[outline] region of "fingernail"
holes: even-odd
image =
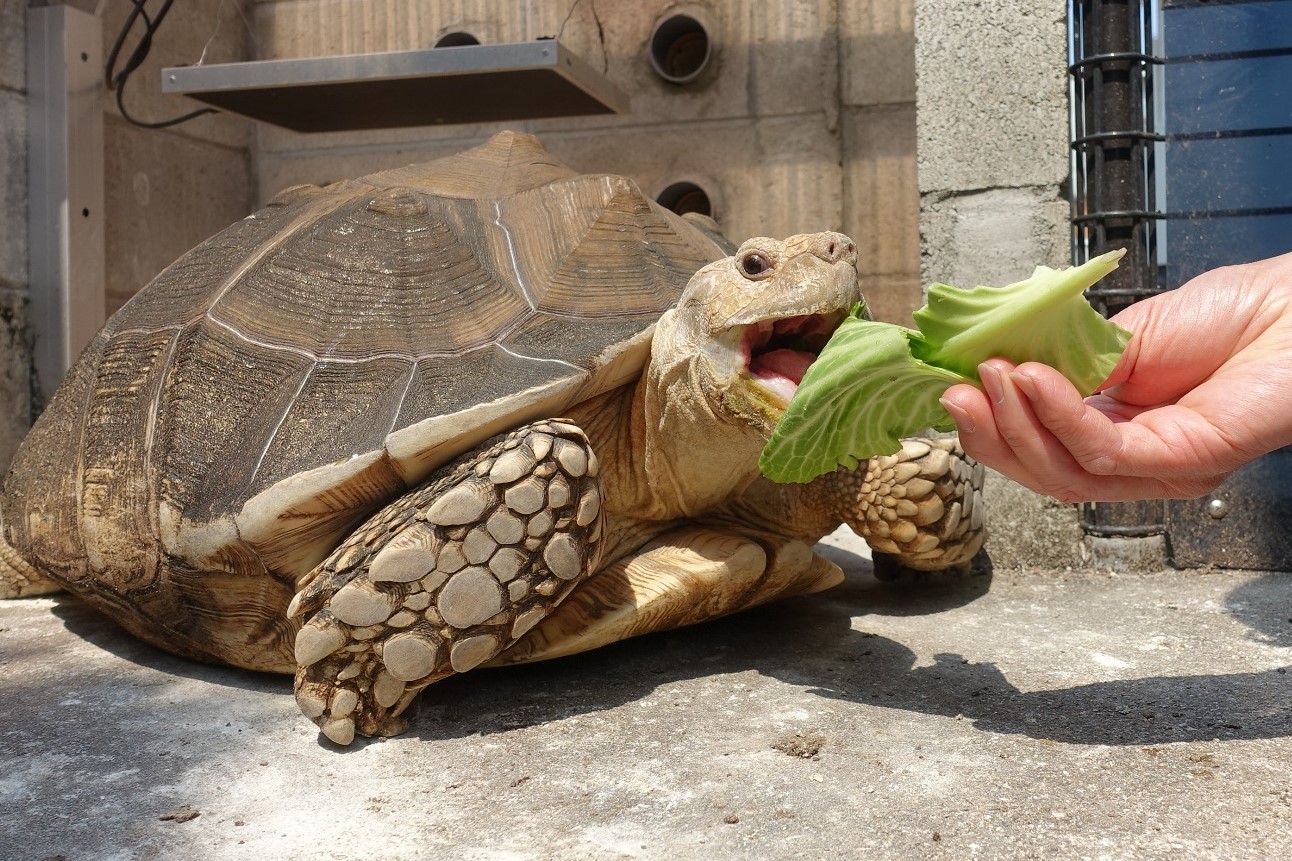
[[[939,401],[955,421],[961,433],[973,433],[975,430],[975,424],[970,414],[958,405],[948,399],[942,398]]]
[[[1013,372],[1010,375],[1011,382],[1022,391],[1025,396],[1030,400],[1036,401],[1038,390],[1035,381],[1029,376]]]
[[[986,364],[981,364],[978,369],[984,390],[993,404],[1002,404],[1004,399],[1004,391],[1001,371],[993,366]]]

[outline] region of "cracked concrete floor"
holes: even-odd
[[[1007,572],[935,584],[880,584],[855,542],[836,538],[828,551],[850,574],[832,591],[543,665],[472,673],[430,688],[406,736],[336,750],[297,712],[287,679],[192,664],[146,647],[68,597],[0,602],[0,857],[7,859],[680,859],[951,858],[1268,859],[1292,857],[1292,575],[1230,572]]]

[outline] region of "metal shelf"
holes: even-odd
[[[316,132],[535,119],[548,117],[622,113],[628,110],[628,97],[601,74],[553,39],[521,43],[448,47],[406,51],[167,68],[162,71],[162,91],[182,94],[225,111],[299,132]]]

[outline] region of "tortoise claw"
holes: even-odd
[[[0,511],[0,599],[17,598],[47,594],[60,591],[62,587],[54,581],[42,574],[5,542],[3,535],[3,517]]]

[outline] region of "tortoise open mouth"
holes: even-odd
[[[744,327],[741,343],[742,356],[745,368],[751,377],[764,388],[788,404],[807,370],[846,316],[846,312],[839,311],[828,314],[811,314],[759,321]]]

